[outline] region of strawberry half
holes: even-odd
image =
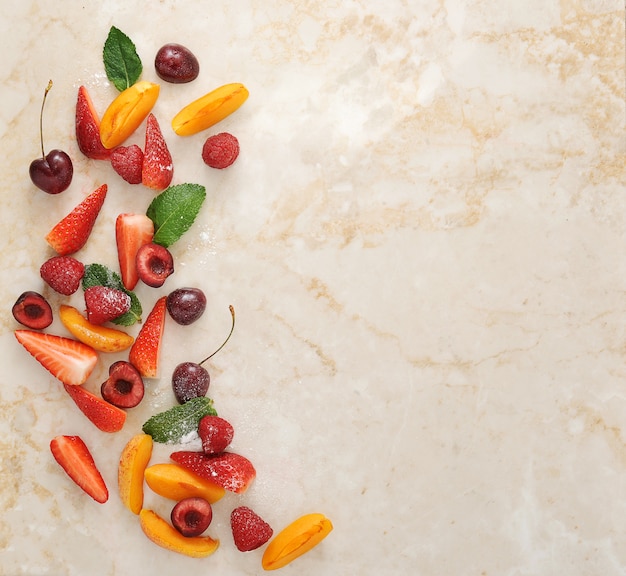
[[[121,176],[124,180],[130,184],[138,184],[142,183],[142,170],[144,155],[140,147],[135,144],[128,146],[119,146],[112,150],[110,157],[111,166],[117,174]]]
[[[207,415],[200,419],[198,427],[198,434],[201,440],[203,451],[208,454],[216,454],[224,451],[232,441],[234,434],[234,427],[227,421],[219,416]]]
[[[273,531],[270,525],[251,509],[245,506],[239,506],[231,512],[230,524],[234,542],[238,550],[244,552],[255,550],[267,542],[273,536]]]
[[[97,364],[98,354],[93,348],[76,340],[64,337],[31,330],[16,330],[15,335],[17,339],[28,352],[47,370],[55,377],[65,384],[72,385],[79,385],[85,382]]]
[[[64,385],[65,389],[78,407],[89,420],[101,431],[111,433],[117,432],[123,428],[126,418],[126,412],[99,397],[80,386],[74,386]]]
[[[124,213],[119,215],[116,220],[115,230],[118,258],[121,276],[123,284],[127,290],[133,290],[138,282],[139,278],[136,265],[136,254],[141,246],[151,243],[154,235],[154,223],[147,215],[143,214]]]
[[[78,92],[75,117],[75,128],[77,143],[80,150],[86,157],[94,159],[105,160],[109,158],[111,151],[103,146],[100,136],[100,121],[90,96],[85,86],[80,86]]]
[[[108,490],[104,480],[98,469],[90,452],[83,440],[78,436],[61,435],[53,438],[50,443],[50,449],[54,458],[73,481],[86,493],[99,503],[105,503],[108,499]]]
[[[80,285],[81,280],[84,275],[85,268],[82,262],[79,261],[71,256],[54,256],[43,263],[40,269],[40,274],[42,278],[52,289],[61,294],[66,295],[70,295],[77,291]]]
[[[154,114],[150,113],[147,117],[146,122],[146,128],[144,152],[144,157],[142,169],[142,183],[149,188],[156,190],[163,190],[169,186],[173,177],[173,166],[172,157],[165,141],[158,122]]]
[[[129,362],[134,365],[140,373],[142,377],[149,378],[156,378],[158,375],[160,351],[165,321],[166,309],[166,296],[163,296],[158,299],[141,328],[129,352]]]
[[[106,184],[103,184],[88,196],[60,221],[54,226],[45,238],[49,245],[60,255],[68,255],[74,253],[84,246],[90,235],[98,215],[105,200],[108,188]]]
[[[256,476],[255,468],[249,460],[243,456],[232,452],[223,452],[219,454],[207,454],[203,452],[187,451],[178,451],[171,454],[170,459],[199,476],[212,481],[230,492],[239,493],[245,492]]]
[[[126,313],[130,309],[131,303],[131,298],[127,293],[121,290],[101,285],[88,287],[84,292],[84,296],[88,321],[92,324],[99,325],[112,320]]]

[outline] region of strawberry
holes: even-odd
[[[109,158],[111,151],[103,146],[100,136],[100,121],[90,96],[85,86],[80,86],[78,92],[75,117],[75,127],[77,143],[79,148],[84,155],[93,159],[105,160]]]
[[[85,382],[95,367],[98,360],[98,354],[93,348],[76,340],[64,337],[31,330],[20,329],[15,331],[16,338],[24,347],[42,366],[63,383],[70,385],[79,385]]]
[[[200,419],[198,427],[198,434],[201,440],[203,451],[208,454],[214,454],[223,452],[232,441],[234,434],[233,426],[226,420],[218,416],[207,415]]]
[[[139,279],[136,264],[136,255],[138,250],[142,245],[151,243],[154,235],[154,225],[152,220],[145,214],[141,214],[123,213],[118,215],[115,226],[115,231],[119,264],[122,281],[126,289],[130,290],[134,289]]]
[[[273,536],[273,531],[270,525],[251,509],[245,506],[239,506],[231,512],[230,524],[234,542],[238,550],[244,552],[255,550],[267,542]]]
[[[154,114],[150,113],[147,117],[146,122],[146,128],[144,152],[144,157],[142,169],[142,183],[149,188],[156,190],[163,190],[169,186],[173,177],[173,166],[172,157],[169,151],[157,120]]]
[[[217,454],[207,454],[203,452],[185,451],[178,451],[171,454],[170,459],[199,476],[212,481],[230,492],[239,493],[245,492],[256,476],[255,468],[249,460],[243,456],[232,452],[224,452]]]
[[[119,146],[112,150],[110,157],[111,165],[117,174],[119,174],[124,180],[130,184],[140,184],[142,181],[142,168],[144,156],[143,152],[138,145],[133,144],[129,146]]]
[[[84,264],[71,256],[54,256],[44,262],[40,268],[40,274],[42,278],[52,289],[61,294],[66,295],[70,295],[77,291],[85,270]]]
[[[74,386],[64,385],[65,389],[78,407],[93,424],[101,431],[111,433],[119,431],[123,428],[126,418],[126,412],[92,393],[80,386]]]
[[[151,378],[156,378],[158,374],[161,343],[164,328],[166,311],[166,296],[163,296],[158,299],[141,328],[129,352],[129,360],[139,371],[142,377]]]
[[[60,255],[68,255],[74,253],[84,246],[88,239],[104,201],[108,190],[107,184],[103,184],[88,196],[52,228],[46,237],[46,242]]]
[[[85,290],[84,295],[88,320],[91,324],[100,325],[116,318],[129,311],[131,304],[131,299],[129,295],[121,290],[101,285],[97,285],[89,287]]]
[[[53,438],[50,443],[50,451],[57,462],[77,485],[95,500],[100,503],[105,503],[108,499],[108,490],[104,480],[100,473],[88,448],[82,439],[78,436],[61,435]]]

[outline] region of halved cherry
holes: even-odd
[[[141,246],[137,252],[136,257],[136,265],[139,278],[147,285],[153,287],[158,287],[162,286],[168,276],[174,272],[174,267],[172,254],[164,246],[151,242]]]
[[[202,497],[189,497],[178,502],[173,508],[171,514],[172,525],[184,536],[189,537],[193,537],[201,535],[208,527],[212,520],[212,508],[210,503]]]
[[[34,291],[26,291],[19,296],[12,308],[12,313],[15,319],[21,324],[31,329],[40,330],[50,326],[53,320],[53,315],[51,307],[45,298],[40,294]]]
[[[126,361],[120,360],[112,364],[109,368],[109,378],[101,385],[101,394],[104,399],[119,408],[132,408],[138,405],[144,397],[144,384],[141,375],[133,365]]]

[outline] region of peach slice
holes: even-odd
[[[91,324],[76,308],[68,305],[60,305],[59,312],[59,318],[68,331],[77,339],[82,342],[101,352],[112,353],[123,351],[131,346],[134,342],[134,338],[123,331],[104,326]]]
[[[123,503],[129,510],[135,514],[139,514],[143,505],[143,492],[144,472],[152,455],[153,441],[151,436],[146,434],[141,433],[132,437],[125,446],[120,457],[118,469],[118,485],[120,497]]]
[[[100,120],[100,137],[104,148],[111,149],[122,144],[139,126],[151,111],[159,95],[160,88],[158,84],[145,81],[139,81],[120,93],[111,103]]]
[[[186,136],[195,134],[212,126],[237,110],[248,98],[249,92],[242,83],[231,83],[222,86],[208,93],[184,107],[172,120],[172,127],[175,133],[181,136]]]
[[[200,477],[179,465],[171,463],[153,464],[145,470],[145,480],[149,487],[156,493],[166,498],[177,501],[190,497],[201,497],[213,504],[222,498],[225,493],[225,489],[210,481]]]
[[[219,540],[207,536],[185,537],[166,521],[155,512],[148,509],[142,509],[139,514],[140,524],[141,528],[149,539],[156,544],[164,548],[177,553],[197,558],[209,556],[216,551],[219,546]]]
[[[322,541],[330,532],[333,528],[332,522],[321,513],[311,513],[300,517],[285,528],[272,539],[265,550],[262,559],[262,567],[266,570],[273,570],[283,567],[310,550]]]

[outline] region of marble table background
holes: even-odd
[[[321,511],[333,520],[335,531],[317,548],[282,571],[289,575],[529,576],[626,574],[626,264],[624,6],[621,0],[303,0],[40,2],[3,0],[0,27],[0,118],[2,191],[0,445],[0,575],[261,574],[260,551],[242,554],[233,547],[228,525],[229,510],[239,502],[252,506],[277,530],[304,512]],[[161,380],[151,383],[145,402],[130,414],[123,432],[110,436],[98,431],[71,405],[61,387],[15,342],[10,307],[24,289],[44,290],[55,307],[62,300],[45,290],[37,268],[50,253],[42,236],[84,195],[106,180],[111,190],[90,242],[76,257],[116,266],[111,223],[119,211],[144,210],[153,193],[126,185],[104,164],[82,158],[74,140],[73,109],[78,85],[85,84],[101,112],[116,93],[104,75],[100,51],[112,24],[134,39],[148,80],[156,79],[151,59],[164,42],[183,42],[200,58],[201,76],[185,86],[163,85],[156,111],[175,159],[175,182],[194,181],[207,186],[208,198],[192,230],[173,249],[178,269],[165,286],[200,285],[209,297],[207,313],[193,330],[166,324]],[[149,415],[173,404],[167,375],[181,360],[198,360],[219,343],[229,328],[228,304],[238,311],[233,341],[211,362],[211,397],[237,430],[233,446],[256,464],[258,479],[246,494],[217,503],[211,533],[223,542],[213,557],[199,561],[167,552],[148,541],[116,497],[116,464],[121,448]],[[236,164],[221,173],[205,167],[198,156],[205,134],[185,139],[173,135],[168,120],[182,105],[218,85],[237,81],[249,87],[250,99],[218,128],[238,136],[243,151]],[[51,459],[47,443],[58,433],[79,433],[92,449],[112,493],[108,503],[100,506],[78,491]],[[76,173],[70,190],[54,198],[33,188],[26,168],[39,151],[38,118],[43,88],[53,78],[44,121],[46,148],[62,147],[74,158]],[[97,391],[109,364],[103,358],[86,387]],[[169,504],[147,492],[146,502],[166,515]],[[147,309],[158,293],[144,286],[137,291]],[[171,447],[156,446],[153,461],[166,461]],[[49,330],[63,332],[57,320]]]

